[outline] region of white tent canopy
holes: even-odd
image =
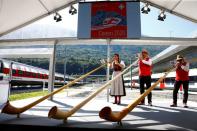
[[[69,45],[107,45],[107,39],[79,39],[74,37],[72,38],[45,38],[33,39],[29,39],[5,40],[1,40],[0,43],[1,47],[15,46],[20,47],[18,46],[23,46],[42,45],[48,45],[53,46],[56,42],[56,44]],[[191,46],[193,45],[195,46],[197,42],[197,38],[171,38],[165,37],[167,38],[155,37],[144,37],[140,39],[114,39],[110,40],[110,45],[176,45],[185,46],[185,43],[187,43],[187,46]]]
[[[197,23],[197,13],[194,12],[197,12],[197,0],[141,0],[142,2],[146,2],[150,4],[150,5],[160,9],[163,9],[168,12],[183,18],[194,22]]]
[[[36,21],[53,13],[57,11],[65,8],[78,1],[79,0],[0,0],[0,36],[1,36],[17,29]]]
[[[56,11],[63,9],[71,5],[80,1],[85,1],[83,0],[0,0],[0,36],[4,35],[10,32],[29,24],[49,15],[55,12]],[[153,6],[157,8],[163,9],[171,13],[197,23],[197,0],[140,0],[143,2],[148,2]],[[90,0],[86,0],[86,2],[88,1]]]

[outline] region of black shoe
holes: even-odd
[[[177,107],[177,104],[172,103],[174,104],[170,105],[170,107]]]
[[[152,102],[150,102],[149,101],[148,106],[152,106]]]
[[[184,107],[184,108],[188,108],[187,103],[183,103]]]

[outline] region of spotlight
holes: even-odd
[[[141,9],[142,13],[147,14],[148,14],[149,11],[150,13],[150,8],[147,6],[149,6],[147,2],[144,7]]]
[[[162,10],[158,17],[158,20],[163,21],[164,21],[165,18],[166,20],[166,13],[165,15],[163,10]]]
[[[69,14],[73,15],[77,13],[77,9],[72,6],[74,5],[71,5],[69,10]]]
[[[56,12],[54,17],[54,21],[55,19],[57,23],[58,22],[62,20],[62,16],[58,13]]]

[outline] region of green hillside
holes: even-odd
[[[100,60],[103,59],[107,59],[107,46],[105,45],[66,45],[68,46],[62,45],[57,45],[56,56],[56,72],[62,73],[63,75],[64,71],[64,63],[66,63],[66,74],[73,75],[79,74],[83,74],[99,66],[100,64]],[[143,49],[147,49],[149,52],[151,57],[155,56],[157,54],[168,47],[169,46],[159,46],[153,45],[155,46],[146,45],[148,46],[140,45],[112,45],[114,46],[110,46],[111,55],[110,55],[112,59],[114,53],[119,53],[121,58],[125,63],[127,66],[131,62],[135,61],[136,60],[135,55],[141,51]],[[49,60],[47,59],[36,59],[38,58],[32,59],[19,58],[15,59],[12,59],[12,60],[42,68],[49,70]],[[103,69],[99,71],[94,74],[105,74],[107,69]]]
[[[107,57],[107,46],[105,45],[68,45],[70,46],[59,45],[58,47],[57,45],[56,58],[57,58],[56,65],[56,71],[59,72],[63,72],[64,63],[66,63],[66,70],[67,74],[84,74],[84,73],[89,71],[94,68],[99,66],[100,62],[99,60],[102,59],[106,59]],[[110,55],[112,59],[114,53],[119,53],[121,58],[125,63],[127,65],[131,62],[135,61],[136,59],[135,57],[137,53],[138,53],[143,49],[147,49],[150,53],[151,58],[169,46],[148,46],[140,45],[142,46],[136,45],[112,45],[114,46],[110,46],[111,55]],[[95,74],[104,74],[107,72],[104,70],[100,71]]]

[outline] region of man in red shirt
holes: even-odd
[[[174,87],[173,94],[173,104],[169,106],[173,107],[177,107],[177,94],[179,89],[182,84],[183,86],[184,91],[183,102],[185,108],[189,107],[187,105],[188,96],[189,80],[189,63],[184,60],[183,56],[177,55],[176,63],[175,65],[176,71],[176,75]]]
[[[139,60],[138,58],[139,73],[140,87],[140,93],[143,94],[144,92],[144,84],[146,84],[146,86],[147,90],[150,86],[151,88],[151,82],[152,66],[152,61],[149,57],[149,54],[147,50],[143,49],[141,53],[142,54],[138,56]],[[151,106],[152,106],[152,95],[151,91],[148,95],[148,105]],[[145,99],[143,99],[140,104],[140,105],[144,105],[145,103]]]

